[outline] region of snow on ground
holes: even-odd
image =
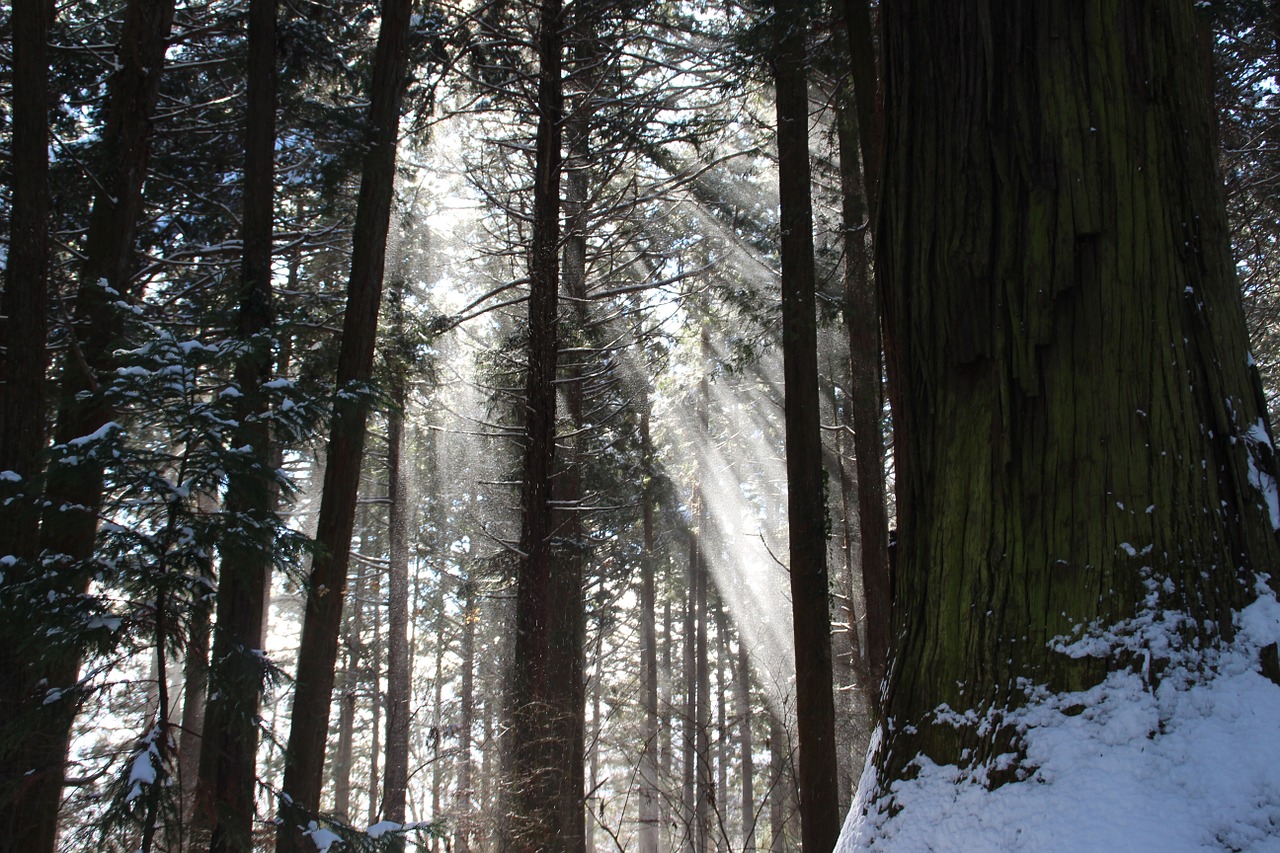
[[[984,851],[1034,851],[1040,853],[1243,851],[1270,853],[1280,850],[1280,688],[1260,673],[1259,648],[1280,639],[1280,604],[1263,588],[1257,601],[1239,615],[1237,641],[1219,654],[1209,677],[1167,672],[1154,692],[1139,672],[1113,673],[1103,684],[1080,694],[1039,696],[1014,716],[1025,729],[1028,763],[1038,768],[1028,780],[987,791],[968,771],[923,760],[918,778],[892,787],[902,811],[891,819],[879,813],[861,814],[874,775],[867,771],[837,847],[838,853],[866,850],[977,853]]]

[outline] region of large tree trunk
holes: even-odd
[[[565,706],[575,692],[581,701],[581,680],[566,686],[572,671],[559,668],[575,650],[565,648],[574,627],[566,624],[567,608],[581,608],[581,587],[552,564],[555,517],[552,508],[552,476],[555,452],[558,290],[559,286],[561,145],[563,109],[561,7],[559,0],[542,0],[536,45],[539,62],[532,237],[529,259],[530,278],[528,364],[526,378],[522,510],[515,632],[509,697],[513,736],[509,741],[511,806],[501,838],[503,849],[523,851],[581,850],[584,844],[581,737],[574,745],[570,730],[582,712]]]
[[[11,153],[12,187],[9,240],[0,323],[5,347],[0,355],[0,472],[13,472],[0,480],[0,497],[23,496],[5,504],[4,523],[0,525],[0,556],[14,556],[28,562],[38,554],[38,495],[29,492],[41,472],[46,435],[45,392],[49,289],[48,85],[47,42],[54,7],[49,0],[15,0],[11,17],[13,61]],[[16,674],[4,683],[18,684]]]
[[[780,26],[774,65],[776,79],[781,230],[782,304],[791,590],[795,646],[801,828],[804,850],[819,853],[832,850],[839,832],[828,578],[826,559],[826,513],[819,414],[816,338],[815,280],[808,144],[808,100],[805,45],[807,18],[802,4],[782,1],[775,6]]]
[[[265,644],[265,605],[269,588],[275,535],[274,515],[278,496],[276,455],[266,415],[269,404],[263,387],[272,373],[272,251],[274,199],[276,0],[254,0],[250,3],[245,150],[243,233],[238,333],[246,349],[235,368],[238,390],[235,447],[251,447],[250,469],[231,473],[224,507],[237,533],[222,540],[210,678],[213,684],[205,714],[197,796],[200,843],[207,831],[211,852],[241,850],[251,844],[255,809],[258,714],[264,678],[262,651]]]
[[[894,655],[876,764],[881,798],[920,754],[940,763],[978,767],[1019,747],[1007,727],[939,721],[936,709],[949,704],[957,721],[971,708],[983,722],[1025,702],[1022,683],[1062,692],[1087,688],[1146,654],[1158,675],[1162,652],[1146,645],[1130,654],[1070,657],[1054,639],[1079,637],[1077,625],[1108,629],[1144,613],[1184,612],[1186,649],[1212,647],[1230,635],[1233,611],[1253,599],[1257,574],[1278,562],[1271,451],[1259,394],[1255,389],[1214,164],[1213,126],[1197,21],[1190,2],[954,4],[946,17],[924,0],[885,4],[886,155],[879,251],[896,434],[899,531]],[[1002,761],[993,783],[1019,779],[1021,763]]]
[[[133,0],[125,7],[125,23],[108,92],[107,118],[97,150],[98,184],[85,241],[69,351],[63,362],[54,440],[58,444],[95,433],[109,421],[110,410],[101,392],[120,330],[115,302],[127,297],[136,227],[142,206],[142,189],[150,148],[151,125],[173,12],[173,0]],[[54,850],[67,749],[80,694],[76,687],[82,656],[79,642],[44,646],[37,655],[25,654],[31,634],[7,619],[3,648],[18,651],[8,668],[17,676],[6,683],[0,744],[20,744],[16,749],[4,748],[0,777],[4,789],[0,825],[8,830],[3,842],[34,853]],[[85,563],[92,557],[103,494],[102,464],[85,456],[75,465],[61,464],[50,469],[45,486],[45,507],[39,530],[39,549],[59,558],[47,564],[39,595],[71,599],[86,591],[90,576]],[[26,112],[35,108],[42,91],[23,92],[31,60],[15,71],[15,96]],[[49,6],[22,15],[23,41],[38,38],[40,24],[32,16],[43,16],[45,28],[53,13]],[[33,347],[18,357],[43,360],[43,348]],[[15,260],[32,273],[27,245]],[[33,521],[17,528],[19,538],[33,535]],[[12,303],[7,285],[5,310],[25,311]],[[28,149],[35,143],[23,132],[17,140]],[[24,175],[17,181],[31,203]],[[41,52],[43,47],[27,42],[22,48]],[[15,576],[6,579],[6,587],[25,579]],[[27,415],[45,417],[43,407]]]
[[[301,638],[290,734],[286,754],[277,847],[278,853],[301,853],[309,843],[301,832],[319,808],[325,746],[363,451],[370,400],[367,386],[371,378],[390,212],[394,194],[395,161],[401,101],[406,82],[411,0],[384,0],[373,74],[367,143],[355,222],[351,273],[337,374],[337,387],[318,523],[317,549],[307,587],[307,604]]]
[[[32,563],[39,555],[39,479],[46,436],[45,389],[49,257],[48,118],[47,41],[54,8],[48,0],[16,0],[12,13],[13,40],[12,191],[9,246],[2,303],[5,352],[0,357],[0,473],[0,498],[6,506],[0,526],[0,557],[16,557],[14,564],[5,566],[1,591],[7,600],[21,584],[34,575]],[[30,645],[22,642],[17,624],[0,635],[0,681],[7,686],[0,693],[0,840],[0,850],[52,850],[62,781],[62,755],[55,735],[52,751],[28,742],[23,733],[11,731],[23,714],[42,707],[43,695],[35,696],[43,669]],[[27,771],[38,771],[29,782]]]

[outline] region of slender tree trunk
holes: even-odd
[[[668,584],[663,597],[663,630],[661,646],[662,653],[659,703],[660,723],[660,749],[659,764],[661,772],[660,778],[664,785],[674,780],[674,698],[676,694],[673,663],[673,639],[674,627],[671,597]],[[664,832],[671,833],[674,828],[672,812],[672,797],[664,795],[659,803],[660,824]],[[666,847],[670,848],[670,838]]]
[[[682,711],[683,754],[682,759],[682,822],[685,835],[684,849],[690,853],[697,853],[697,835],[695,830],[697,791],[697,739],[696,734],[698,682],[696,668],[697,596],[698,560],[697,531],[690,531],[685,583],[686,592],[682,642],[684,681],[684,701]],[[689,503],[693,507],[698,498],[696,485]]]
[[[205,713],[197,796],[197,842],[202,844],[207,832],[211,852],[243,850],[251,844],[255,810],[258,715],[264,678],[265,610],[273,560],[275,529],[277,455],[265,417],[269,404],[263,387],[271,375],[274,318],[272,284],[275,118],[275,0],[251,0],[249,12],[249,46],[244,184],[243,237],[238,332],[247,350],[234,369],[239,391],[235,447],[251,447],[251,470],[231,472],[224,508],[237,531],[222,540],[211,676],[213,686]]]
[[[413,494],[405,460],[405,411],[408,401],[406,366],[397,364],[393,369],[388,420],[389,537],[386,748],[383,818],[399,824],[405,822],[405,801],[408,779],[412,676],[408,635],[409,607],[409,536],[413,513]],[[404,280],[399,276],[393,286],[393,319],[397,344],[403,336]],[[464,732],[463,741],[469,739],[469,733]]]
[[[654,486],[653,451],[650,429],[650,405],[646,383],[639,405],[641,414],[641,447],[644,482],[642,492],[642,539],[640,604],[641,634],[641,688],[643,707],[643,743],[640,759],[639,780],[640,792],[638,846],[639,853],[657,853],[659,841],[659,749],[658,662],[656,628],[656,594],[654,574]]]
[[[473,791],[472,764],[472,744],[475,713],[474,702],[474,680],[476,627],[479,617],[476,586],[475,582],[468,579],[461,583],[462,611],[461,657],[460,718],[461,731],[459,747],[454,848],[455,853],[470,853]]]
[[[878,298],[868,274],[869,261],[866,249],[866,206],[858,161],[853,106],[846,86],[836,114],[840,159],[845,256],[844,285],[845,319],[849,341],[851,386],[849,403],[853,430],[861,546],[861,568],[866,636],[867,692],[873,701],[877,698],[887,663],[892,600],[888,558],[888,526],[885,487],[883,436],[881,418],[883,408]]]
[[[372,723],[369,730],[371,741],[369,750],[370,762],[368,781],[368,795],[367,816],[369,825],[376,823],[379,810],[378,794],[380,778],[379,767],[382,699],[381,686],[382,652],[381,627],[381,587],[379,574],[375,573],[372,579],[372,606],[373,620],[370,647],[370,678],[369,683]]]
[[[1090,4],[1052,0],[1002,6],[962,1],[944,19],[925,1],[885,4],[886,157],[878,248],[895,421],[899,532],[894,655],[876,764],[878,807],[892,808],[891,786],[920,754],[942,764],[977,766],[1019,749],[1008,727],[941,723],[934,711],[946,702],[959,720],[971,708],[987,721],[1026,702],[1022,683],[1062,692],[1089,688],[1132,660],[1131,653],[1070,657],[1056,638],[1078,637],[1081,624],[1107,630],[1128,620],[1184,614],[1181,649],[1212,649],[1231,637],[1234,611],[1253,599],[1258,575],[1277,564],[1274,466],[1263,405],[1248,368],[1247,340],[1220,196],[1200,29],[1192,3]],[[992,781],[1016,783],[1022,764],[1005,756]],[[1158,681],[1162,653],[1147,647],[1152,675]]]
[[[101,393],[101,377],[108,375],[119,328],[114,302],[126,298],[149,149],[151,125],[173,12],[173,0],[133,0],[126,5],[124,29],[109,86],[107,116],[97,153],[99,188],[90,214],[68,354],[63,363],[54,438],[58,445],[96,432],[109,422],[110,411]],[[54,850],[65,763],[80,693],[76,688],[82,655],[80,644],[74,642],[4,665],[15,678],[6,682],[0,737],[0,749],[3,843],[34,853]],[[72,598],[85,592],[90,578],[84,563],[92,555],[103,496],[102,464],[86,456],[77,464],[51,467],[45,485],[45,509],[39,527],[39,550],[59,557],[44,564],[39,595]],[[21,108],[15,145],[22,144],[22,174],[14,183],[23,206],[13,238],[22,242],[12,272],[39,276],[41,246],[31,244],[41,228],[40,193],[27,183],[47,168],[47,154],[34,152],[42,137],[31,135],[31,123],[48,120],[40,105],[48,90],[32,75],[44,52],[53,5],[39,1],[21,4],[14,34],[25,42],[15,57],[15,108]],[[20,401],[7,396],[39,393],[29,374],[37,359],[43,366],[44,348],[11,348],[4,371],[26,371],[29,375],[5,396],[5,418]],[[12,323],[31,319],[35,335],[43,327],[39,318],[29,318],[39,296],[6,287],[4,307]],[[13,420],[6,420],[4,442],[28,450],[44,436]],[[0,645],[17,651],[28,647],[30,635],[15,621]],[[35,522],[26,519],[14,528],[16,550],[30,548]],[[44,418],[44,408],[32,397],[36,406],[24,416]],[[6,588],[24,579],[17,575],[6,579]],[[11,462],[25,468],[31,462],[15,457]],[[38,279],[31,286],[43,294]]]
[[[744,853],[754,853],[756,822],[754,784],[754,762],[752,728],[752,707],[750,691],[750,660],[745,638],[739,631],[738,640],[738,656],[736,694],[736,706],[739,730],[739,746],[741,765],[741,830]]]
[[[435,599],[435,610],[437,614],[437,630],[434,661],[433,720],[431,735],[433,752],[431,797],[432,801],[432,816],[442,815],[442,798],[445,782],[444,778],[445,764],[441,750],[443,734],[443,720],[441,716],[444,679],[443,670],[444,656],[448,643],[447,627],[449,621],[445,612],[444,587],[439,585]],[[438,849],[438,838],[433,835],[431,841],[433,851]]]
[[[833,850],[841,825],[838,808],[828,580],[826,561],[826,513],[819,418],[816,342],[815,284],[808,144],[808,99],[805,44],[807,21],[803,3],[781,0],[774,5],[779,21],[783,21],[774,61],[777,95],[783,309],[783,342],[791,588],[795,646],[801,824],[804,850],[816,853]]]
[[[769,741],[771,786],[769,790],[769,807],[771,838],[770,853],[786,853],[786,830],[789,794],[791,786],[788,757],[786,749],[786,735],[783,723],[776,712],[769,711],[770,731]]]
[[[702,484],[712,481],[705,453],[700,455],[697,473],[699,480],[696,520],[697,529],[693,584],[695,623],[694,653],[695,681],[695,772],[696,784],[694,818],[694,837],[696,853],[707,853],[710,842],[710,810],[712,794],[712,771],[709,747],[710,714],[711,708],[707,626],[709,613],[708,602],[709,571],[707,552],[711,546],[710,515],[706,499],[702,494]],[[710,444],[709,418],[711,351],[709,325],[704,320],[700,334],[700,347],[702,364],[697,409],[701,441]]]
[[[373,74],[368,136],[355,222],[352,264],[337,375],[338,394],[334,406],[318,528],[318,551],[312,562],[302,634],[281,802],[281,822],[277,837],[277,853],[301,853],[307,843],[301,831],[319,808],[325,744],[359,480],[370,400],[367,387],[371,376],[389,220],[394,193],[395,159],[401,101],[405,85],[411,8],[411,0],[384,0]]]
[[[196,799],[200,756],[202,746],[205,708],[208,692],[210,646],[212,631],[213,590],[214,585],[212,562],[209,558],[202,567],[202,579],[209,585],[208,594],[198,599],[190,614],[190,627],[185,649],[183,672],[183,706],[178,751],[178,780],[181,791],[180,825],[178,829],[179,849],[184,851],[193,848],[194,837],[190,830],[195,822]],[[203,496],[200,503],[213,502]],[[202,505],[202,511],[209,511]]]
[[[354,732],[360,680],[360,662],[363,655],[363,608],[360,603],[362,582],[357,578],[352,592],[353,606],[346,618],[345,665],[342,677],[342,690],[339,696],[338,736],[332,760],[333,811],[343,822],[351,819],[350,797],[351,791],[351,775],[354,751]]]

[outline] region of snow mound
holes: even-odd
[[[1260,673],[1259,649],[1280,639],[1280,608],[1271,592],[1262,587],[1258,599],[1239,615],[1236,642],[1218,653],[1207,673],[1167,672],[1154,690],[1139,672],[1115,672],[1092,690],[1071,694],[1035,693],[1027,706],[1010,714],[1024,732],[1028,764],[1037,768],[1029,779],[988,791],[970,771],[917,758],[919,777],[891,787],[901,811],[892,817],[866,806],[876,778],[868,768],[837,846],[838,853],[866,850],[950,852],[1022,850],[1051,853],[1099,851],[1156,851],[1172,853],[1199,851],[1280,851],[1280,688]]]

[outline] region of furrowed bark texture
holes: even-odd
[[[100,376],[108,373],[120,328],[114,303],[127,297],[136,224],[142,208],[142,186],[148,162],[152,120],[173,13],[173,0],[134,0],[125,6],[125,22],[108,91],[107,116],[97,154],[95,179],[99,182],[85,239],[69,351],[63,362],[53,437],[58,444],[96,432],[110,420],[110,409],[100,392]],[[83,653],[75,641],[63,646],[45,645],[37,662],[4,688],[18,700],[17,714],[5,714],[0,740],[8,740],[10,725],[22,726],[21,744],[0,770],[0,783],[17,782],[14,789],[5,792],[0,824],[14,829],[4,840],[27,852],[52,851],[55,845],[65,761],[80,692],[75,689]],[[40,549],[61,558],[49,565],[56,574],[46,595],[71,599],[85,592],[90,574],[85,567],[93,552],[103,488],[103,469],[99,462],[83,457],[78,465],[58,465],[48,472],[39,537]],[[6,647],[22,648],[25,638],[18,637]],[[28,94],[14,92],[20,102]],[[43,358],[43,351],[28,356]]]
[[[1075,659],[1052,649],[1055,639],[1080,637],[1078,626],[1114,627],[1146,610],[1172,623],[1176,611],[1192,617],[1175,628],[1185,641],[1211,642],[1231,630],[1231,610],[1252,599],[1256,572],[1276,565],[1275,485],[1266,423],[1254,384],[1215,170],[1207,75],[1190,2],[956,3],[944,17],[927,1],[885,4],[886,165],[878,243],[896,431],[899,521],[896,646],[887,696],[888,725],[877,758],[882,792],[919,752],[940,763],[981,762],[1009,749],[1014,738],[999,726],[999,709],[1022,703],[1021,678],[1060,691],[1091,687],[1110,669],[1134,665],[1144,651]],[[994,731],[938,723],[933,711],[942,706],[996,713]]]
[[[555,449],[558,291],[559,285],[561,144],[564,103],[562,76],[562,14],[560,0],[543,0],[537,37],[539,65],[532,238],[529,262],[530,285],[528,361],[525,395],[526,411],[520,549],[517,586],[516,625],[509,699],[511,719],[509,797],[511,808],[503,826],[502,849],[516,851],[581,850],[585,841],[581,798],[582,772],[581,746],[575,754],[564,755],[565,737],[564,681],[573,677],[555,664],[565,659],[564,602],[556,597],[573,593],[562,588],[564,572],[558,572],[552,560],[555,519],[551,502]],[[570,810],[566,804],[575,789],[579,799]],[[570,771],[559,768],[564,759],[570,760]],[[569,689],[581,692],[580,682]]]
[[[247,350],[236,364],[235,377],[239,390],[235,446],[252,448],[252,468],[229,476],[225,509],[241,532],[223,539],[219,547],[221,556],[210,676],[213,686],[205,712],[197,796],[197,843],[206,840],[214,853],[246,849],[251,846],[255,806],[258,715],[263,685],[264,613],[273,559],[274,517],[278,496],[271,431],[265,417],[269,405],[263,386],[270,378],[273,364],[270,334],[273,326],[272,259],[274,195],[276,0],[251,0],[249,13],[243,233],[238,333]]]
[[[368,142],[357,205],[351,273],[337,374],[338,393],[335,402],[318,523],[317,553],[312,564],[302,633],[289,740],[286,751],[277,852],[303,851],[310,843],[299,830],[319,808],[325,746],[367,420],[370,402],[367,386],[371,378],[390,212],[394,194],[395,161],[400,109],[406,76],[411,0],[384,0],[372,82]]]
[[[838,802],[828,580],[826,560],[826,513],[819,416],[813,239],[808,146],[808,100],[805,45],[807,16],[802,3],[778,2],[775,7],[781,25],[774,63],[777,111],[781,229],[782,301],[790,571],[795,647],[800,806],[803,846],[806,851],[831,851],[841,829]]]

